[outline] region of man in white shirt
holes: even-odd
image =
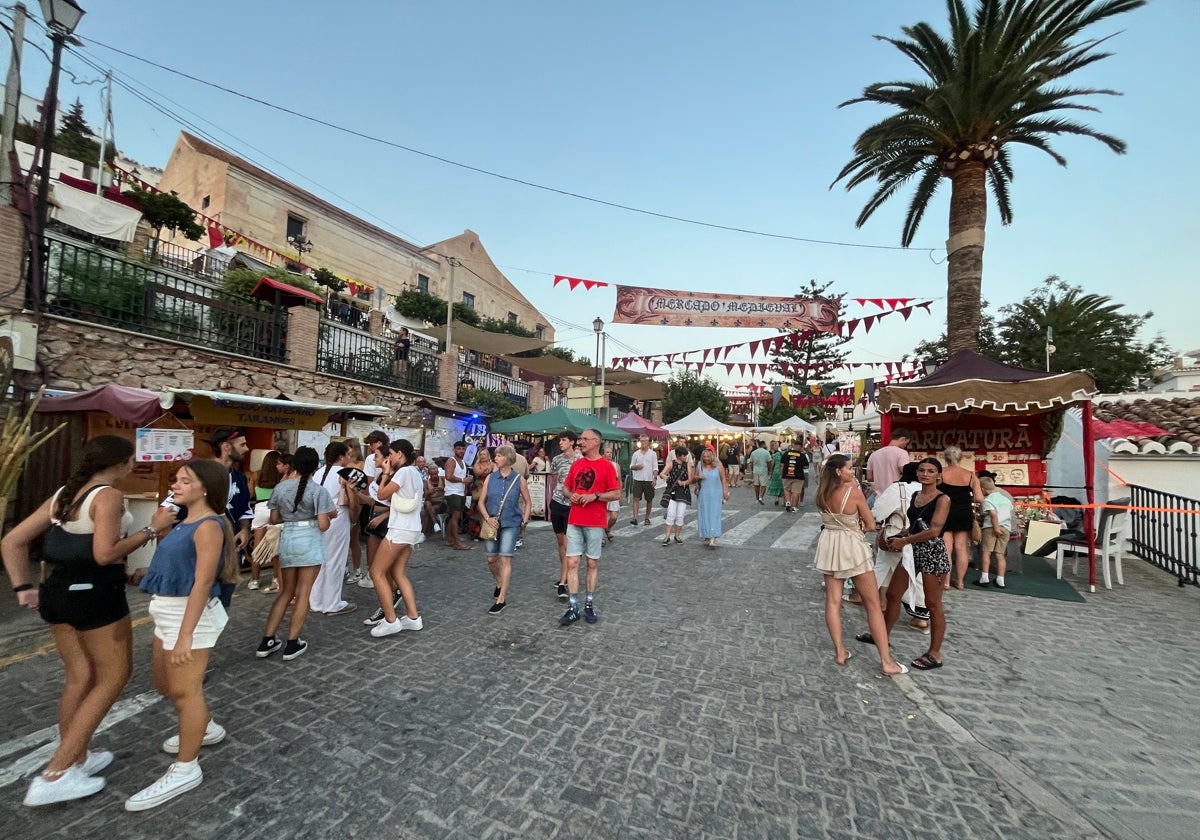
[[[649,525],[655,491],[655,484],[659,469],[657,453],[651,448],[648,435],[642,434],[639,440],[639,448],[631,455],[630,465],[633,481],[632,516],[631,524],[637,525],[640,503],[644,498],[646,505],[646,514],[642,525]]]
[[[444,493],[449,517],[446,527],[445,541],[447,546],[457,550],[470,550],[460,540],[460,521],[466,509],[466,483],[470,477],[464,457],[467,445],[464,440],[456,441],[453,447],[453,456],[445,461],[445,486]]]

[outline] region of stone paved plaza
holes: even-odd
[[[739,488],[725,512],[727,544],[712,552],[700,545],[690,516],[686,544],[661,547],[661,508],[648,528],[629,525],[626,511],[602,563],[598,624],[558,628],[557,561],[549,528],[534,527],[517,558],[508,610],[489,617],[491,586],[481,549],[457,553],[428,542],[415,554],[412,571],[426,629],[373,640],[361,622],[372,608],[370,591],[348,587],[361,609],[348,617],[311,617],[305,633],[311,650],[293,662],[253,657],[270,598],[241,589],[214,657],[207,697],[230,737],[202,752],[203,787],[151,812],[128,814],[122,801],[157,777],[170,762],[157,744],[173,731],[174,711],[149,688],[150,625],[143,618],[135,631],[136,675],[97,744],[117,752],[106,790],[89,800],[35,810],[21,806],[28,773],[44,762],[61,675],[55,654],[28,655],[49,638],[27,617],[5,617],[0,673],[0,822],[12,838],[279,838],[290,837],[437,838],[1130,838],[1152,840],[1194,839],[1200,806],[1200,594],[1135,559],[1126,562],[1126,587],[1072,603],[981,591],[948,592],[949,629],[943,670],[882,679],[874,650],[850,641],[856,655],[845,668],[835,666],[822,615],[823,591],[812,561],[818,521],[809,503],[799,515],[755,504],[749,489]],[[924,652],[924,636],[900,626],[892,644],[902,662]],[[866,628],[860,611],[847,606],[843,623],[849,635]],[[1086,593],[1082,568],[1073,582]]]

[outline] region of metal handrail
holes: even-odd
[[[1138,485],[1130,485],[1130,552],[1175,576],[1180,587],[1186,584],[1200,586],[1200,500],[1190,498]]]

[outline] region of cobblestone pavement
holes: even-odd
[[[0,821],[12,838],[164,837],[625,838],[1191,838],[1200,804],[1200,728],[1196,727],[1200,596],[1139,561],[1128,561],[1125,587],[1072,604],[979,591],[948,592],[950,629],[943,670],[896,679],[881,678],[873,650],[857,644],[849,666],[836,667],[823,622],[820,578],[811,566],[816,514],[758,506],[741,487],[725,512],[726,544],[714,552],[701,546],[690,523],[684,545],[661,546],[660,508],[649,528],[621,523],[602,563],[598,624],[558,628],[562,607],[553,595],[557,564],[549,528],[533,527],[517,559],[509,608],[498,617],[487,616],[492,584],[481,551],[453,552],[427,543],[411,566],[426,630],[373,640],[363,625],[372,593],[349,586],[361,609],[348,617],[311,617],[305,633],[311,650],[293,662],[252,657],[270,598],[239,590],[229,626],[215,651],[207,693],[216,718],[230,729],[226,742],[203,750],[204,785],[170,804],[140,815],[124,812],[123,799],[155,779],[170,761],[157,744],[173,730],[174,714],[149,687],[150,626],[141,622],[135,632],[137,669],[113,723],[96,740],[117,753],[105,791],[90,800],[42,809],[23,808],[21,771],[40,767],[61,680],[54,654],[0,658]],[[898,627],[892,643],[902,662],[924,651],[923,636]],[[843,620],[849,634],[865,628],[858,608],[848,607]],[[22,647],[32,650],[46,639],[26,635]]]

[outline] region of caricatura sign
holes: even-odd
[[[661,326],[775,328],[796,331],[836,333],[838,329],[839,300],[827,298],[774,297],[736,295],[656,289],[618,285],[613,323],[642,324]]]

